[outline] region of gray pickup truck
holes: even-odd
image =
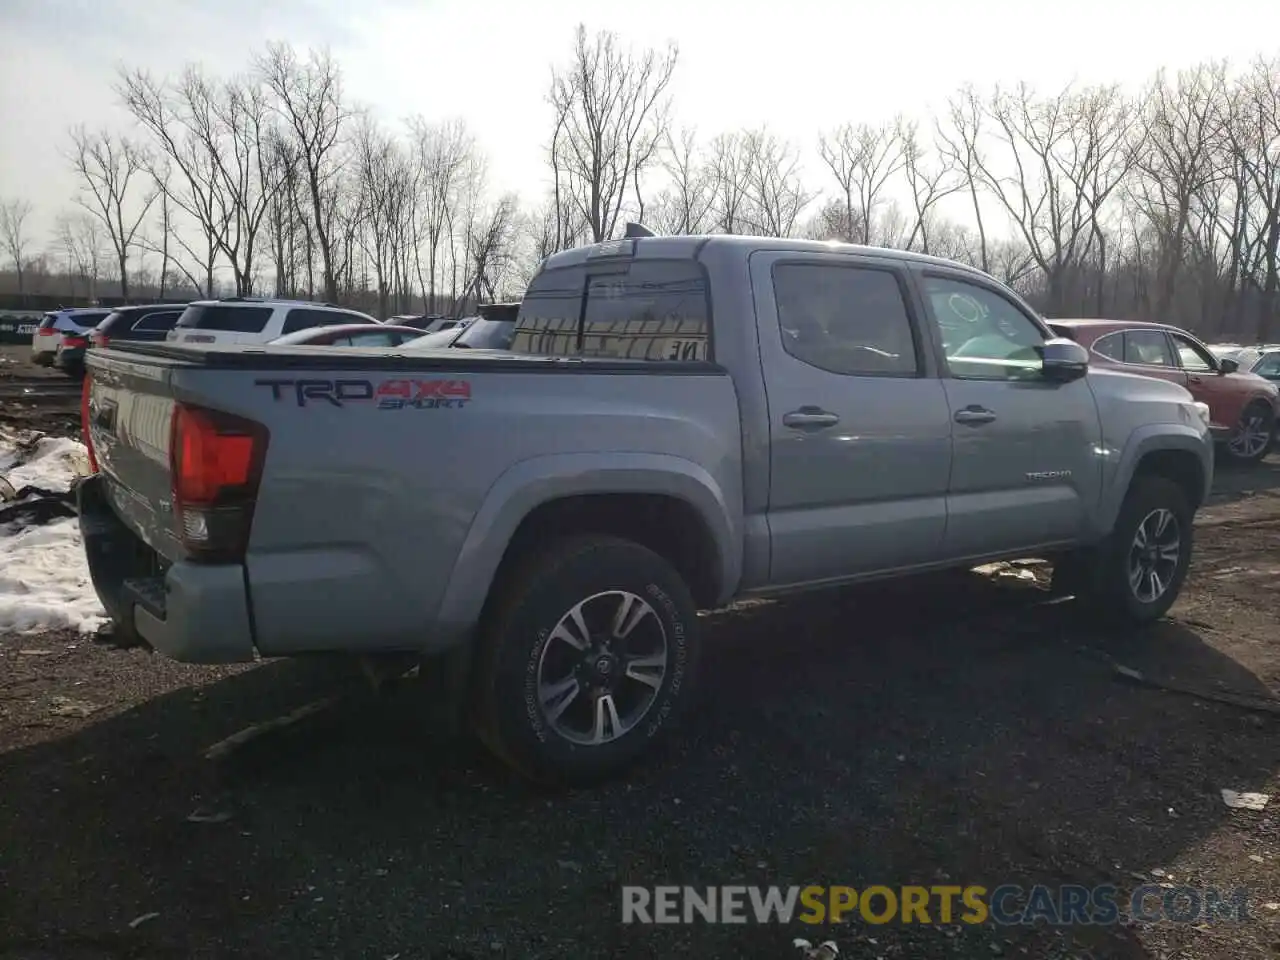
[[[500,756],[529,777],[575,784],[618,773],[669,729],[690,699],[699,655],[699,611],[755,597],[1027,556],[1054,558],[1064,587],[1106,613],[1142,623],[1162,616],[1177,597],[1190,560],[1193,515],[1210,487],[1213,461],[1206,409],[1177,384],[1090,368],[1080,345],[1057,338],[1016,294],[977,270],[921,255],[827,243],[725,236],[668,238],[644,236],[559,253],[545,261],[523,299],[510,351],[117,345],[89,354],[83,418],[97,473],[78,487],[84,542],[96,588],[118,631],[180,661],[216,663],[325,652],[374,657],[443,655],[475,731]]]

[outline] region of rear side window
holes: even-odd
[[[692,261],[637,260],[614,271],[588,275],[582,267],[548,271],[535,278],[522,303],[510,348],[515,352],[619,359],[700,361],[710,357],[710,324],[706,280],[700,267]]]
[[[1166,337],[1163,332],[1156,330],[1132,330],[1124,333],[1125,353],[1124,358],[1126,363],[1153,366],[1166,366],[1173,367],[1175,363]]]
[[[273,312],[271,307],[254,307],[214,304],[212,305],[191,305],[185,309],[175,325],[177,329],[198,329],[216,331],[242,333],[261,333],[270,319]]]
[[[1100,355],[1117,362],[1124,362],[1124,333],[1112,333],[1099,338],[1093,345],[1092,349]]]
[[[833,373],[852,376],[908,376],[918,374],[919,362],[911,324],[897,276],[888,270],[831,264],[780,263],[774,267],[773,278],[782,344],[787,353],[806,364]]]
[[[356,322],[367,322],[363,317],[336,311],[325,311],[302,308],[290,309],[282,329],[282,334],[287,334],[306,329]]]
[[[143,315],[130,329],[142,331],[168,331],[174,327],[181,314],[181,312],[154,312]]]

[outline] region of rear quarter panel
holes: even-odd
[[[309,369],[294,375],[319,382],[366,382],[375,392],[385,380],[450,381],[450,402],[422,409],[364,400],[299,400],[296,386],[269,386],[263,381],[292,379],[286,372],[180,369],[173,378],[175,396],[257,420],[269,429],[270,439],[247,558],[255,632],[261,653],[277,654],[336,649],[425,649],[462,639],[479,613],[491,578],[511,533],[527,512],[548,497],[607,491],[657,492],[664,485],[689,499],[703,496],[702,510],[720,504],[726,553],[740,550],[740,532],[728,517],[741,517],[741,471],[737,400],[728,375],[562,372],[474,372],[461,363],[442,373]],[[348,385],[347,396],[368,391]],[[344,348],[305,348],[347,353]]]

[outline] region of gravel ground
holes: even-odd
[[[538,792],[512,779],[472,744],[433,737],[416,689],[406,684],[375,698],[338,664],[298,661],[228,669],[185,667],[139,652],[108,651],[75,634],[0,637],[0,958],[298,957],[387,958],[797,958],[791,938],[835,939],[842,957],[1275,957],[1280,943],[1280,835],[1276,813],[1227,810],[1220,788],[1280,792],[1275,693],[1280,681],[1274,548],[1280,523],[1280,461],[1251,470],[1221,470],[1212,505],[1201,514],[1193,576],[1172,618],[1138,634],[1110,635],[1080,619],[1070,603],[1048,604],[1030,581],[972,574],[748,604],[707,616],[702,700],[668,751],[621,783],[572,795]],[[619,885],[638,884],[1115,884],[1127,891],[1145,881],[1250,889],[1252,922],[1050,929],[848,923],[822,931],[795,926],[621,926]],[[336,704],[210,761],[204,750],[233,733],[329,695]],[[18,414],[56,431],[56,410]],[[1150,684],[1118,677],[1115,663],[1140,671]]]

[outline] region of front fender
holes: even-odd
[[[1104,537],[1113,527],[1138,465],[1144,456],[1152,452],[1168,450],[1185,451],[1195,456],[1200,464],[1206,497],[1212,486],[1214,463],[1213,442],[1206,432],[1190,424],[1158,423],[1143,426],[1135,429],[1120,452],[1110,482],[1105,485],[1097,519],[1097,534]]]
[[[557,499],[586,494],[648,494],[673,496],[686,502],[696,510],[712,535],[719,564],[717,575],[721,603],[733,595],[741,575],[743,534],[739,510],[710,472],[692,461],[666,454],[599,452],[540,456],[522,461],[507,469],[490,488],[467,533],[443,596],[437,619],[439,633],[432,647],[443,648],[463,641],[478,620],[503,554],[521,522],[537,507]]]

